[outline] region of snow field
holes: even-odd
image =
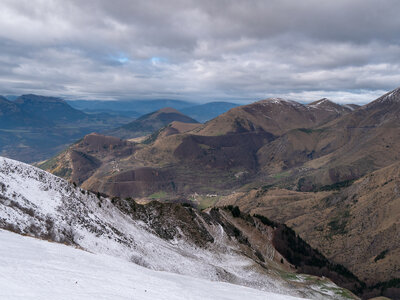
[[[79,299],[119,299],[140,300],[169,299],[195,300],[212,299],[261,299],[277,300],[288,299],[301,299],[293,297],[266,292],[227,283],[209,281],[171,273],[151,270],[112,256],[101,254],[95,254],[60,244],[53,243],[0,230],[0,298],[12,300],[17,299],[50,299],[59,300],[66,299],[70,300]]]

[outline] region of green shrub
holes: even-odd
[[[273,221],[272,221],[266,217],[262,215],[256,214],[255,214],[252,216],[258,219],[265,225],[272,227],[277,227],[277,223]]]
[[[379,260],[384,259],[386,255],[389,251],[387,248],[386,250],[384,250],[375,257],[374,261],[377,262]]]
[[[240,210],[238,206],[229,205],[224,207],[225,208],[231,212],[233,217],[237,218],[241,216],[241,214]]]
[[[319,188],[315,191],[326,191],[339,190],[343,188],[351,186],[353,184],[354,180],[344,180],[346,181],[337,182],[333,184],[329,185],[326,185]]]
[[[232,211],[232,213],[233,217],[238,218],[236,217],[240,217],[241,213],[239,207],[237,206],[235,206]]]

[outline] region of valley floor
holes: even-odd
[[[70,300],[77,299],[152,299],[267,299],[271,300],[292,299],[300,299],[294,297],[259,291],[254,289],[227,283],[209,281],[170,273],[151,270],[142,267],[111,256],[91,253],[61,244],[54,243],[20,235],[8,231],[0,230],[0,299],[66,299]]]

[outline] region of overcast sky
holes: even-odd
[[[203,0],[190,1],[170,0],[150,1],[92,0],[0,0],[0,94],[14,94],[33,93],[84,99],[133,99],[162,98],[204,101],[224,100],[231,101],[251,101],[277,96],[308,102],[326,97],[338,102],[365,103],[388,91],[400,86],[400,0],[338,0],[332,1],[310,0],[243,1]]]

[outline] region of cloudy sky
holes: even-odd
[[[279,96],[307,102],[326,97],[338,102],[365,103],[390,90],[400,86],[400,0],[338,0],[332,1],[310,0],[248,0],[244,1],[210,0],[185,1],[177,0],[142,1],[122,0],[64,0],[0,0],[0,94],[14,94],[33,93],[66,97],[70,99],[140,99],[163,98],[202,101],[224,100],[244,102]]]

